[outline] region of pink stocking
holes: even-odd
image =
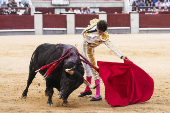
[[[95,85],[98,85],[98,87],[96,88],[96,94],[94,98],[96,98],[100,96],[100,80],[99,79],[95,80]],[[99,85],[98,84],[99,84]]]
[[[86,76],[86,80],[91,84],[91,82],[92,76],[88,77],[89,76]],[[84,93],[90,90],[90,89],[87,85],[86,88],[83,93]]]

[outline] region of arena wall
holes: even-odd
[[[33,35],[35,34],[34,21],[34,16],[30,15],[0,15],[0,35]],[[139,33],[170,33],[170,18],[169,14],[161,14],[153,15],[139,14]],[[67,21],[66,19],[67,15],[65,14],[60,15],[54,14],[49,15],[45,14],[41,17],[43,17],[43,34],[67,34]],[[109,34],[114,34],[131,33],[131,29],[130,24],[132,20],[130,18],[130,14],[107,14],[108,30]],[[90,24],[89,21],[95,18],[99,18],[99,15],[81,14],[75,14],[75,33],[72,34],[79,34]]]
[[[54,16],[54,14],[50,15],[45,14],[44,16],[43,14],[43,28],[66,28],[66,15],[59,15],[55,14]]]
[[[139,17],[139,28],[170,28],[170,15],[168,14],[161,14],[157,15],[159,14],[151,15],[140,14]]]
[[[75,27],[87,27],[90,23],[89,24],[90,20],[96,19],[94,18],[99,19],[99,15],[95,15],[87,14],[89,15],[83,14],[76,14],[75,17]]]
[[[45,8],[47,7],[44,8],[40,7],[36,7],[35,10],[37,12],[42,12],[43,14],[47,14],[52,13],[50,14],[55,14],[55,8]]]
[[[57,5],[53,5],[51,4],[51,0],[31,0],[33,5],[33,6],[38,7],[53,7],[57,8],[61,9],[59,8],[74,7],[124,7],[124,3],[123,0],[116,1],[114,0],[106,0],[108,1],[104,0],[89,0],[91,1],[87,0],[70,0],[70,4],[68,5],[61,5],[63,6]]]
[[[34,29],[34,16],[28,15],[0,15],[0,28],[1,30],[10,29]]]
[[[130,15],[128,14],[107,14],[107,17],[108,27],[130,27]]]

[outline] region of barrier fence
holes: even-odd
[[[128,14],[107,14],[107,17],[108,27],[130,27],[130,15]]]
[[[41,13],[46,14],[52,13],[50,14],[55,14],[55,11],[54,10],[56,9],[52,8],[41,8],[37,7],[36,6],[35,11],[43,12]]]
[[[102,7],[98,10],[100,11],[104,11],[108,13],[113,13],[117,12],[118,13],[122,13],[122,7]]]
[[[76,14],[75,17],[75,27],[86,27],[90,24],[90,20],[94,19],[96,19],[94,18],[99,19],[99,15],[83,14]]]
[[[1,31],[3,29],[34,29],[34,16],[28,15],[0,15],[0,27]]]
[[[170,28],[170,15],[168,14],[164,14],[158,15],[160,14],[154,15],[146,15],[140,14],[139,17],[139,28]]]
[[[62,15],[58,14],[46,15],[47,14],[43,15],[43,28],[66,28],[66,15]]]
[[[0,29],[34,29],[34,16],[28,15],[0,15]],[[168,14],[164,14],[158,15],[160,14],[154,15],[146,15],[140,14],[139,17],[139,28],[170,28],[170,15]],[[66,15],[62,15],[58,14],[46,15],[47,14],[43,15],[43,28],[66,28]],[[130,27],[130,15],[128,14],[107,14],[107,17],[108,27]],[[90,24],[89,21],[95,18],[97,19],[100,17],[97,15],[90,15],[76,14],[75,17],[75,27],[86,27]]]
[[[112,29],[131,29],[131,23],[135,23],[134,25],[138,24],[140,26],[136,29],[143,30],[149,30],[147,29],[142,29],[144,28],[153,28],[158,28],[162,30],[169,30],[170,26],[170,15],[168,14],[147,15],[139,14],[136,11],[135,16],[135,18],[134,19],[130,19],[131,17],[131,13],[129,14],[108,14],[102,15],[107,19],[109,30]],[[100,19],[101,15],[102,14],[96,15],[86,14],[70,14],[73,16],[71,17],[76,18],[69,21],[70,18],[67,18],[68,15],[71,15],[69,14],[53,14],[49,15],[45,14],[41,17],[42,19],[42,29],[47,28],[55,28],[53,29],[47,29],[50,30],[63,30],[67,32],[67,34],[69,29],[70,31],[70,28],[68,28],[68,25],[72,25],[73,26],[72,29],[78,29],[82,31],[82,30],[90,24],[90,20],[95,19],[95,18]],[[0,15],[0,32],[4,31],[5,30],[24,29],[33,29],[34,31],[36,23],[34,26],[35,20],[35,16],[29,15]],[[73,31],[72,33],[74,34],[75,32]],[[36,20],[39,21],[39,19]],[[129,33],[131,32],[129,31],[128,31]],[[134,21],[137,20],[139,21]]]

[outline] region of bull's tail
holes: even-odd
[[[37,65],[36,65],[38,61],[38,54],[39,52],[38,51],[39,45],[33,53],[31,57],[29,69],[29,71],[35,71],[37,67]]]
[[[32,71],[35,67],[34,61],[35,55],[35,51],[37,50],[35,50],[32,55],[30,62],[29,71]]]

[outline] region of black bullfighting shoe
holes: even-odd
[[[88,91],[84,93],[83,92],[79,94],[81,95],[78,95],[78,97],[82,97],[87,95],[91,95],[92,93],[92,91],[90,90]]]
[[[100,96],[96,98],[93,97],[90,101],[97,101],[102,100],[102,97]]]

